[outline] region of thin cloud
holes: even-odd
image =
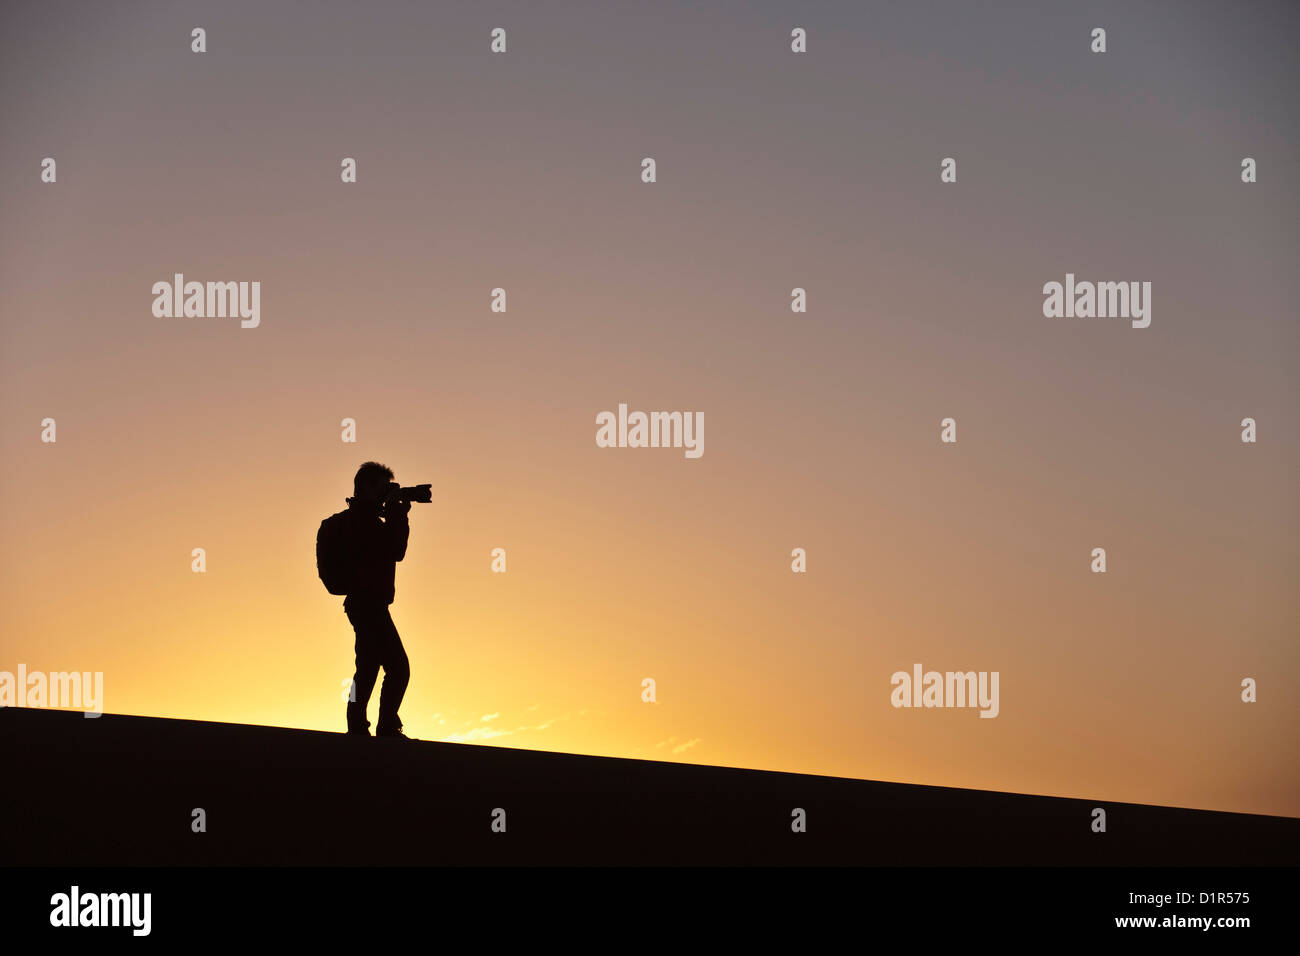
[[[570,714],[550,718],[536,725],[520,725],[511,730],[502,729],[498,726],[482,726],[500,718],[500,712],[494,712],[480,717],[477,724],[471,720],[465,721],[463,725],[470,728],[438,739],[442,742],[464,743],[487,740],[498,737],[548,729],[557,722],[570,719]],[[446,722],[439,719],[440,724]],[[533,707],[526,710],[537,709]]]

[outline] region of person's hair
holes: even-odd
[[[354,478],[354,494],[359,494],[362,483],[382,477],[386,481],[392,481],[394,477],[393,471],[385,465],[373,461],[369,461],[360,466]]]

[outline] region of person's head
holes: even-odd
[[[382,502],[394,477],[393,471],[386,466],[377,462],[370,461],[363,464],[358,470],[354,478],[354,498],[361,503],[378,507]]]

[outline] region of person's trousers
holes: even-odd
[[[363,731],[368,728],[367,709],[381,666],[385,674],[380,697],[378,731],[401,728],[398,711],[409,680],[409,662],[387,606],[382,604],[345,602],[344,608],[355,632],[356,670],[354,676],[355,699],[349,701],[347,708],[348,731]]]

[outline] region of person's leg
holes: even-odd
[[[391,730],[400,730],[402,726],[398,713],[409,679],[409,661],[388,609],[383,608],[380,626],[384,634],[380,662],[384,670],[384,678],[380,697],[379,716],[376,732],[381,733]]]
[[[366,716],[369,701],[376,683],[383,656],[382,649],[386,642],[386,632],[382,618],[386,618],[388,614],[379,615],[373,607],[357,606],[344,607],[357,637],[355,643],[356,668],[353,680],[355,696],[347,705],[347,724],[349,732],[368,733],[369,722]]]

